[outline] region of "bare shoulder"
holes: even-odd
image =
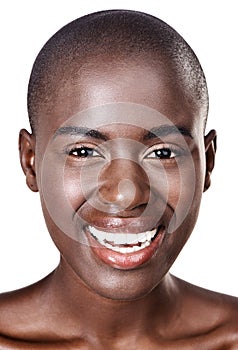
[[[0,341],[1,349],[10,349],[21,349],[21,345],[25,340],[29,341],[38,338],[38,335],[48,334],[48,330],[46,329],[44,320],[48,318],[49,312],[50,297],[47,293],[47,277],[40,281],[27,287],[14,291],[0,294]],[[15,347],[11,347],[11,343],[15,345],[19,340],[20,343]],[[22,348],[28,349],[25,344]]]
[[[189,291],[188,296],[188,300],[194,299],[199,307],[200,308],[205,308],[212,311],[212,315],[216,315],[225,319],[228,320],[238,319],[238,298],[234,296],[229,295],[217,292],[200,287],[187,282],[180,279],[180,284],[182,285],[182,289]]]
[[[238,298],[236,297],[216,292],[199,287],[180,279],[176,278],[180,287],[181,292],[186,295],[185,304],[185,309],[191,311],[186,315],[188,323],[194,324],[196,329],[200,329],[200,335],[207,338],[210,341],[215,344],[219,341],[219,346],[213,348],[216,349],[222,349],[224,348],[228,350],[238,349]]]
[[[82,349],[89,349],[80,337],[73,341],[69,339],[68,334],[65,330],[68,320],[64,318],[55,301],[54,295],[50,287],[50,282],[52,273],[40,281],[21,289],[14,291],[0,294],[0,350],[39,350],[45,350]],[[69,323],[68,330],[70,325]]]

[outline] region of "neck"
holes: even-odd
[[[179,306],[179,299],[175,279],[168,273],[156,288],[140,299],[132,300],[112,300],[101,296],[94,291],[88,288],[65,261],[61,258],[61,263],[52,276],[51,283],[51,289],[53,291],[56,308],[64,315],[65,320],[73,320],[73,324],[77,325],[77,329],[82,333],[91,335],[95,337],[109,337],[114,339],[118,336],[129,334],[133,332],[134,336],[144,334],[156,324],[156,329],[160,329],[162,334],[164,329],[166,329],[168,324],[178,312]],[[72,328],[72,322],[70,322]]]

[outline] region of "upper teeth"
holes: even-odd
[[[143,249],[151,243],[152,238],[156,235],[157,229],[150,231],[142,232],[137,234],[123,233],[115,233],[107,232],[99,230],[92,226],[89,226],[88,228],[90,232],[100,243],[108,248],[118,251],[125,252],[131,252],[137,250]],[[132,247],[122,247],[126,245],[132,245],[135,249]]]

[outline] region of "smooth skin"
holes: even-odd
[[[183,88],[174,82],[161,66],[155,67],[144,63],[128,61],[121,66],[120,62],[101,59],[99,64],[84,66],[76,80],[67,82],[67,88],[59,90],[51,104],[42,112],[36,135],[32,135],[25,130],[20,131],[20,152],[21,162],[28,186],[34,191],[39,191],[44,215],[49,232],[61,254],[60,264],[50,275],[33,285],[20,290],[0,295],[0,349],[42,349],[119,350],[123,349],[138,350],[197,350],[234,350],[238,348],[238,302],[236,298],[209,291],[190,284],[170,274],[169,269],[189,237],[196,222],[202,194],[210,185],[210,176],[214,166],[216,135],[214,129],[204,137],[204,122],[197,108],[186,100],[183,93]],[[128,270],[106,264],[95,255],[89,245],[79,243],[61,231],[50,215],[43,193],[41,178],[42,160],[50,139],[58,128],[72,115],[85,109],[114,102],[127,102],[145,105],[164,114],[176,125],[183,125],[191,134],[193,138],[184,136],[192,157],[196,175],[195,191],[189,211],[185,219],[173,234],[166,234],[161,245],[150,260],[138,268]],[[78,185],[75,168],[80,172],[82,159],[74,152],[69,153],[63,165],[62,159],[62,150],[59,146],[51,155],[54,166],[51,182],[64,165],[64,188],[59,188],[55,198],[66,198],[74,210],[92,225],[104,226],[115,220],[125,227],[128,222],[137,223],[142,228],[146,225],[141,217],[151,195],[147,177],[136,163],[130,162],[126,164],[127,176],[134,183],[136,190],[134,198],[130,205],[119,212],[113,214],[111,204],[120,206],[122,199],[117,191],[118,183],[126,175],[122,159],[118,159],[105,168],[101,175],[102,180],[100,190],[108,204],[108,212],[93,208]],[[167,204],[167,208],[175,209],[181,190],[178,185],[178,171],[173,157],[157,160],[163,163],[169,185]],[[98,128],[111,140],[125,137],[142,143],[143,129],[134,126],[110,124],[110,116],[108,116],[108,125]],[[79,144],[92,148],[98,147],[101,141],[91,136],[85,136],[79,140]],[[143,142],[149,154],[156,146],[160,149],[165,147],[159,138],[154,138]],[[184,182],[188,181],[191,167],[185,153],[181,158],[184,170],[182,174]],[[157,198],[160,191],[158,187],[154,192],[154,201],[148,215],[152,217],[161,203]],[[183,193],[184,202],[191,194],[188,187],[187,192]],[[161,220],[167,225],[170,217],[165,214]],[[70,141],[66,136],[61,142],[65,147]],[[64,207],[63,202],[56,201],[55,206]],[[92,157],[89,162],[99,161]],[[172,143],[171,138],[167,143]]]

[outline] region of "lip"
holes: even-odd
[[[127,270],[134,269],[144,264],[150,260],[161,245],[164,237],[165,231],[164,225],[158,226],[156,235],[154,239],[150,245],[138,251],[131,253],[121,253],[107,248],[99,243],[90,233],[88,229],[84,229],[86,234],[90,245],[91,250],[96,257],[103,262],[108,265],[114,268],[118,269]]]
[[[91,220],[84,220],[87,222],[91,225],[98,229],[106,232],[121,233],[138,233],[152,230],[154,228],[160,226],[157,224],[159,223],[154,220],[150,218],[144,217],[140,217],[139,219],[135,220],[135,218],[129,218],[111,217],[110,219],[106,218],[104,219],[100,218],[99,220],[94,219],[92,223]]]

